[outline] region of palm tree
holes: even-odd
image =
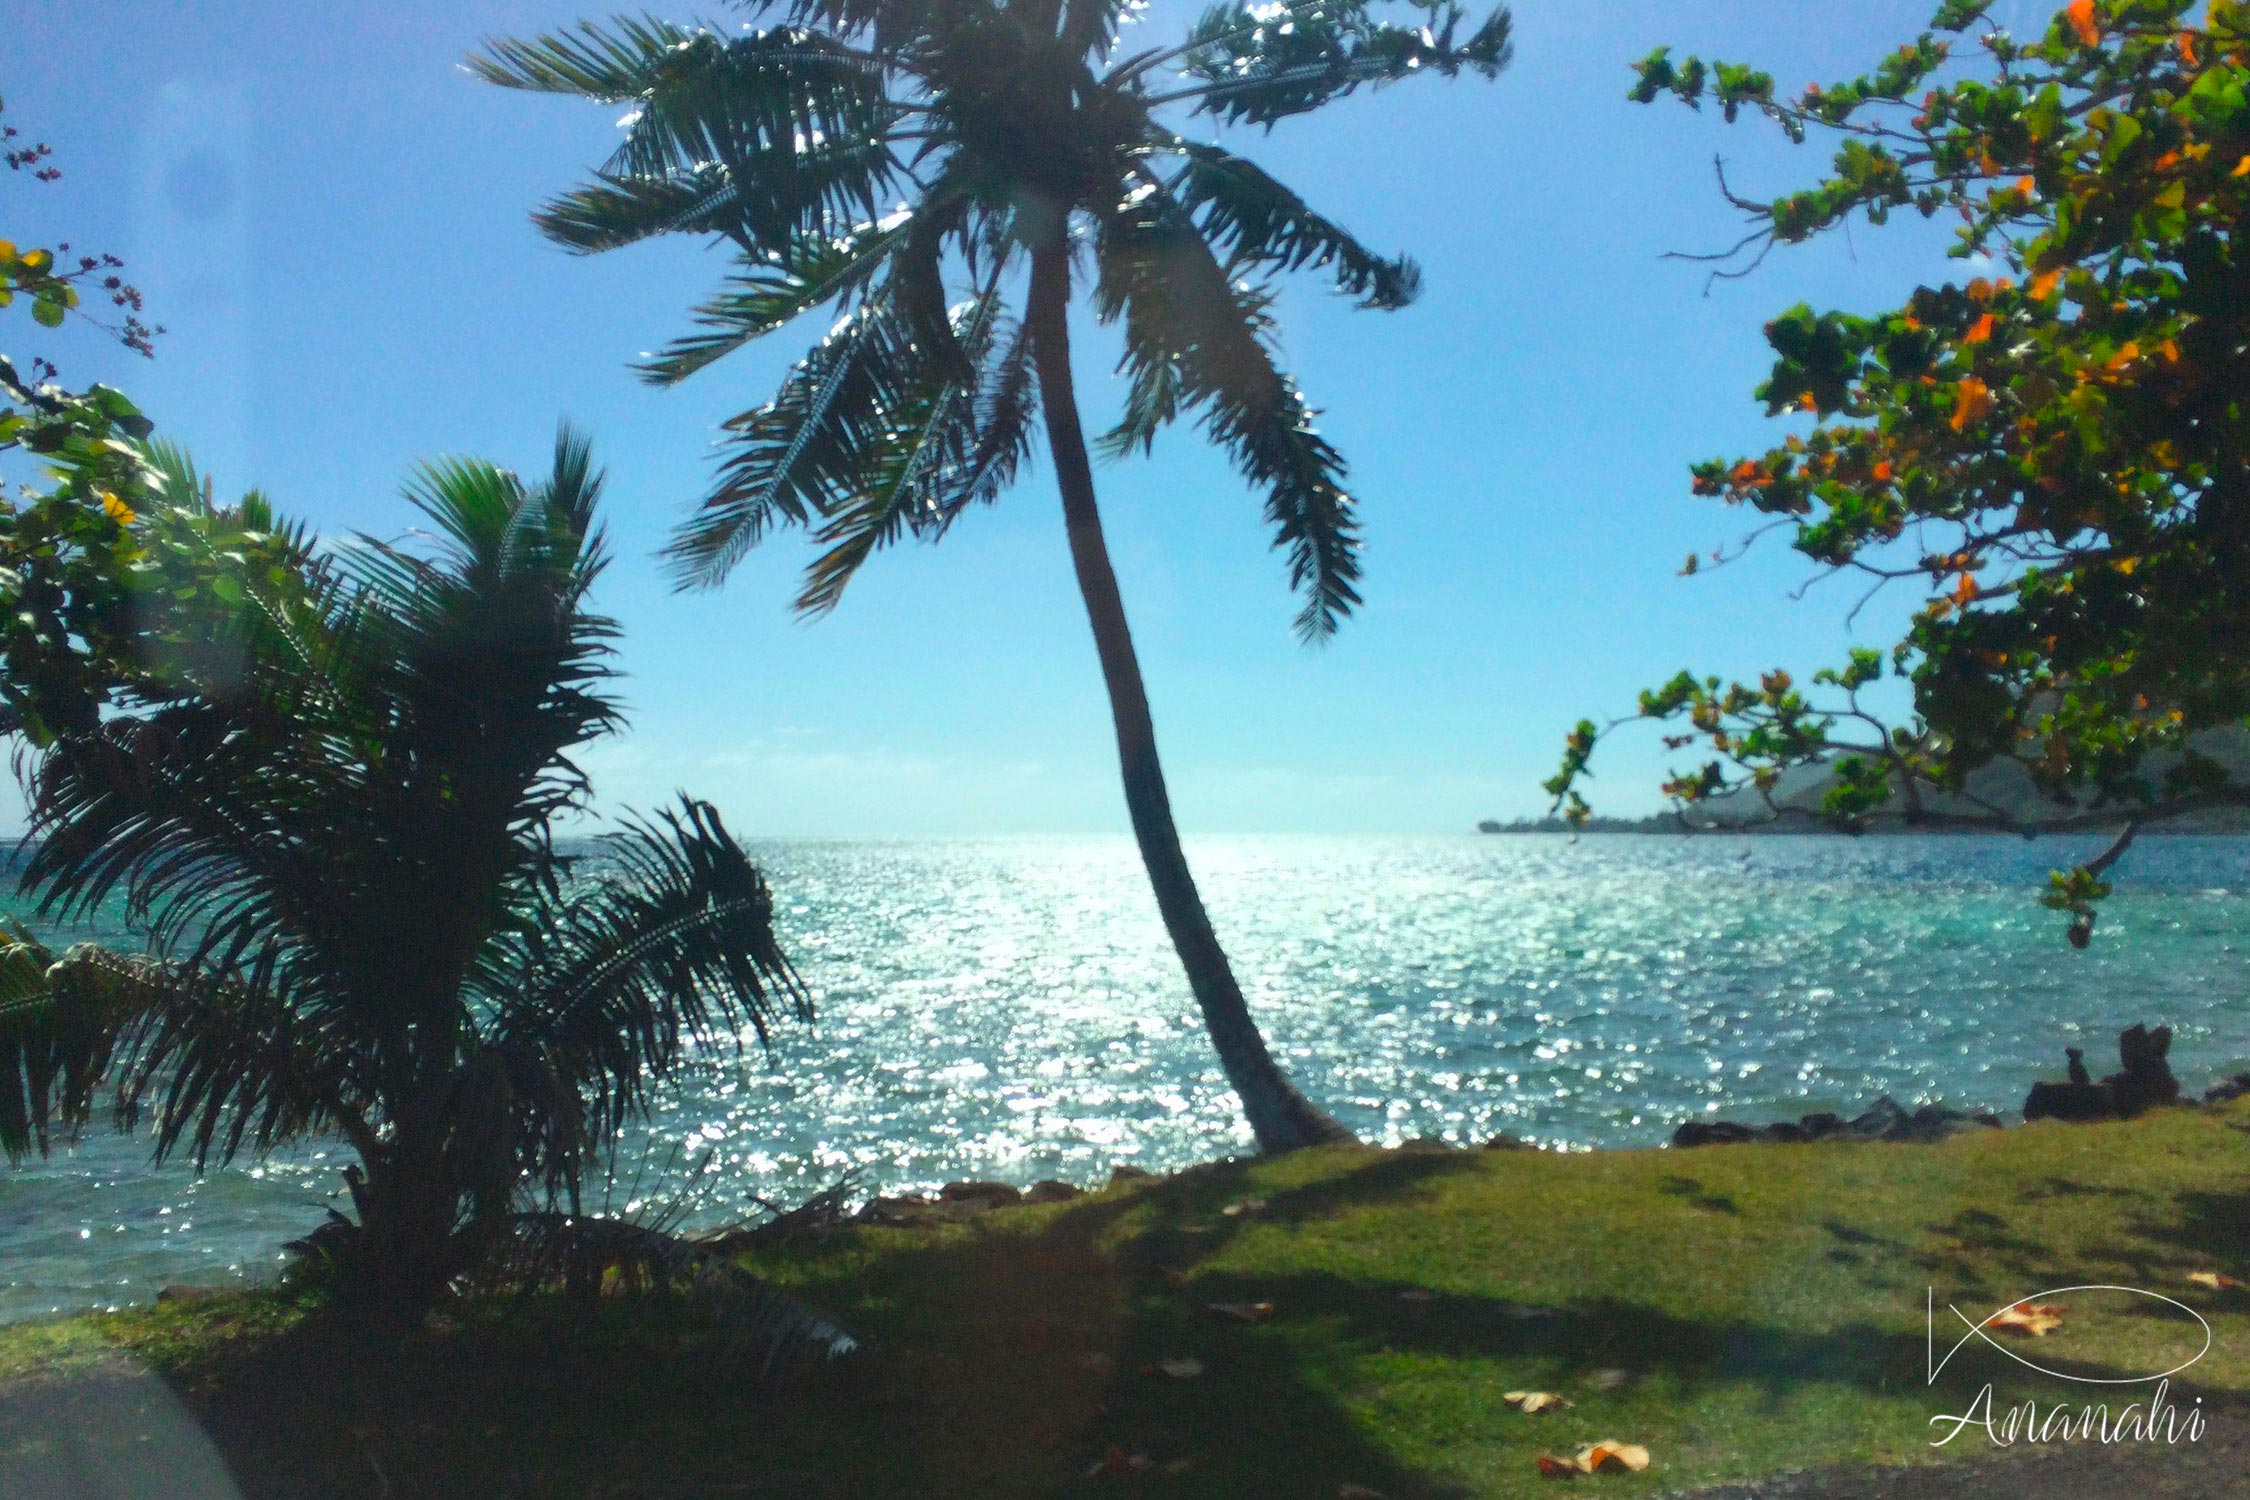
[[[697,1051],[725,1053],[785,1015],[808,1015],[808,996],[778,944],[767,884],[709,806],[696,800],[607,836],[590,857],[557,851],[556,821],[585,807],[590,789],[572,756],[620,723],[605,687],[614,623],[587,608],[604,552],[592,518],[602,483],[584,442],[564,431],[547,480],[533,486],[483,461],[428,464],[408,493],[436,534],[416,548],[364,539],[316,554],[284,528],[293,567],[254,568],[207,588],[210,649],[159,653],[123,677],[117,708],[40,749],[28,780],[32,841],[20,882],[46,919],[78,918],[116,896],[149,943],[139,955],[80,945],[57,958],[23,929],[0,938],[0,1147],[15,1159],[87,1121],[105,1085],[121,1124],[152,1117],[156,1155],[206,1164],[315,1134],[343,1138],[357,1160],[344,1172],[355,1217],[337,1215],[313,1243],[361,1306],[410,1315],[513,1238],[527,1197],[552,1221],[576,1218],[579,1182]],[[276,523],[255,496],[216,529],[200,481],[178,453],[162,452],[158,490],[184,503],[129,517],[124,540],[168,568],[167,539],[228,530],[271,539]]]
[[[1456,0],[1404,0],[1406,25],[1381,21],[1371,0],[1236,0],[1205,13],[1182,44],[1119,56],[1128,0],[759,0],[745,8],[781,24],[735,37],[651,20],[618,19],[528,41],[494,40],[470,65],[491,82],[629,105],[624,142],[591,181],[537,214],[550,238],[588,253],[667,233],[723,234],[740,250],[735,273],[696,313],[697,328],[642,366],[650,381],[668,385],[823,306],[836,321],[770,402],[727,423],[729,449],[712,490],[666,550],[683,585],[714,585],[773,528],[807,527],[821,548],[796,603],[809,614],[829,610],[872,552],[905,536],[939,537],[971,502],[996,498],[1029,455],[1041,417],[1062,496],[1069,543],[1111,701],[1128,810],[1157,901],[1229,1080],[1263,1149],[1282,1150],[1351,1136],[1298,1092],[1267,1051],[1198,894],[1170,810],[1150,709],[1102,530],[1072,375],[1069,312],[1075,282],[1088,288],[1096,317],[1122,326],[1130,394],[1105,449],[1145,448],[1173,418],[1193,414],[1257,491],[1304,603],[1296,628],[1307,642],[1327,638],[1358,600],[1357,529],[1341,456],[1317,434],[1308,402],[1277,361],[1271,311],[1277,274],[1315,268],[1367,308],[1403,307],[1419,285],[1411,261],[1375,254],[1249,160],[1181,133],[1187,116],[1266,127],[1356,91],[1422,74],[1495,76],[1510,55],[1505,10],[1474,24]]]

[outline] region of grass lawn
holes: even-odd
[[[766,1257],[758,1268],[869,1338],[854,1360],[773,1381],[671,1316],[616,1307],[574,1324],[543,1302],[461,1311],[401,1345],[362,1345],[279,1294],[242,1295],[0,1330],[0,1494],[33,1496],[68,1464],[102,1463],[121,1494],[155,1473],[184,1495],[203,1432],[245,1493],[257,1496],[1267,1496],[1330,1500],[1356,1485],[1395,1499],[1553,1495],[1535,1460],[1611,1437],[1650,1449],[1648,1472],[1577,1479],[1580,1492],[1643,1496],[1813,1464],[1990,1460],[1980,1430],[1933,1452],[1927,1420],[1996,1381],[1999,1401],[2126,1404],[2149,1388],[2069,1385],[1972,1342],[1926,1387],[1924,1297],[1934,1287],[1944,1352],[1949,1301],[1973,1316],[2058,1285],[2120,1283],[2176,1296],[2210,1319],[2212,1350],[2173,1381],[2172,1399],[2224,1427],[2250,1420],[2250,1295],[2190,1284],[2197,1270],[2250,1278],[2250,1106],[2164,1112],[2135,1124],[1984,1132],[1937,1146],[1833,1144],[1580,1154],[1328,1150],[1227,1165],[936,1230],[853,1230],[815,1249]],[[2076,1375],[2139,1376],[2180,1362],[2203,1341],[2192,1321],[2143,1297],[2074,1293],[2055,1333],[2008,1346]],[[1564,1394],[1570,1409],[1527,1417],[1501,1400],[1521,1388]],[[1213,1314],[1212,1302],[1274,1304],[1256,1324]],[[1164,1361],[1197,1361],[1201,1374],[1165,1374]]]

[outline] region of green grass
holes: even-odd
[[[1329,1497],[1355,1483],[1397,1499],[1553,1495],[1535,1457],[1612,1436],[1652,1450],[1649,1473],[1583,1481],[1601,1494],[1645,1495],[1816,1463],[1966,1461],[1992,1452],[1975,1434],[1933,1454],[1927,1420],[1995,1380],[2001,1402],[2101,1400],[1973,1345],[1925,1388],[1925,1290],[1973,1315],[2056,1285],[2117,1282],[2178,1296],[2211,1319],[2214,1349],[2174,1382],[2175,1401],[2250,1410],[2250,1298],[2190,1286],[2189,1272],[2216,1268],[2250,1280],[2250,1108],[2168,1112],[2134,1124],[1985,1132],[1938,1146],[1811,1145],[1599,1153],[1326,1151],[1232,1165],[935,1231],[865,1230],[758,1267],[870,1338],[869,1350],[843,1365],[770,1383],[674,1317],[618,1306],[574,1325],[549,1304],[471,1309],[395,1347],[365,1346],[276,1293],[0,1329],[0,1489],[15,1465],[115,1444],[102,1424],[206,1431],[250,1495],[1007,1497],[1088,1494]],[[2016,1348],[2078,1375],[2139,1374],[2175,1363],[2201,1336],[2141,1299],[2079,1295],[2054,1335]],[[1520,1387],[1565,1393],[1572,1410],[1524,1417],[1499,1399]],[[1252,1326],[1212,1315],[1211,1301],[1273,1302],[1276,1316]],[[1151,1460],[1144,1473],[1087,1478],[1111,1446]],[[1152,1367],[1181,1356],[1202,1362],[1199,1378],[1171,1378]]]

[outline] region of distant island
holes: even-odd
[[[1675,835],[1687,832],[1770,834],[1839,832],[1814,814],[1834,778],[1825,765],[1803,766],[1783,778],[1772,800],[1787,813],[1779,817],[1754,793],[1744,789],[1698,804],[1686,816],[1670,810],[1636,818],[1596,816],[1575,827],[1558,816],[1479,821],[1477,831],[1484,834],[1630,833]],[[1925,806],[1939,813],[1997,810],[2028,822],[2054,812],[2022,769],[2010,761],[1988,766],[1969,777],[1966,798],[1925,793]],[[2164,833],[2250,833],[2250,809],[2221,808],[2169,819],[2146,830]],[[2225,766],[2233,777],[2250,782],[2250,732],[2233,727],[2197,738],[2196,749]],[[1975,831],[1910,827],[1898,813],[1877,814],[1865,833]],[[2152,758],[2150,768],[2159,777],[2167,768],[2165,760]],[[2130,809],[2118,807],[2120,822]]]

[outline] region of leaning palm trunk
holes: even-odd
[[[1048,437],[1061,492],[1072,559],[1091,625],[1115,723],[1123,788],[1134,833],[1162,916],[1229,1082],[1235,1088],[1260,1149],[1271,1153],[1356,1139],[1351,1132],[1304,1097],[1275,1062],[1251,1014],[1195,886],[1172,815],[1142,676],[1104,537],[1072,383],[1067,322],[1068,253],[1058,247],[1034,255],[1028,318]]]
[[[1114,711],[1126,801],[1155,895],[1225,1069],[1261,1146],[1273,1151],[1350,1137],[1292,1088],[1265,1048],[1199,899],[1172,822],[1142,682],[1103,539],[1068,365],[1071,256],[1086,265],[1092,312],[1122,334],[1127,397],[1103,448],[1126,454],[1181,418],[1197,421],[1258,495],[1303,602],[1296,629],[1308,644],[1329,638],[1359,602],[1358,526],[1343,455],[1318,433],[1314,409],[1280,363],[1272,305],[1281,273],[1315,269],[1365,309],[1405,307],[1421,283],[1410,258],[1378,254],[1253,162],[1204,139],[1191,120],[1269,128],[1351,94],[1417,77],[1496,76],[1511,56],[1506,10],[1475,17],[1457,0],[1218,0],[1176,45],[1128,50],[1125,30],[1143,7],[1106,0],[984,0],[964,5],[862,0],[760,0],[750,10],[788,23],[738,36],[636,16],[488,46],[469,65],[502,86],[632,105],[620,146],[592,179],[542,208],[536,221],[553,240],[584,254],[669,234],[722,235],[740,251],[736,275],[697,310],[695,330],[647,359],[642,373],[669,386],[823,308],[836,316],[770,401],[727,422],[726,457],[705,500],[665,549],[684,587],[714,587],[773,530],[802,527],[820,546],[796,603],[808,615],[830,611],[870,556],[909,537],[938,538],[972,505],[996,500],[1031,455],[1044,408],[1076,567]],[[1012,316],[1024,251],[1033,259],[1032,306]]]

